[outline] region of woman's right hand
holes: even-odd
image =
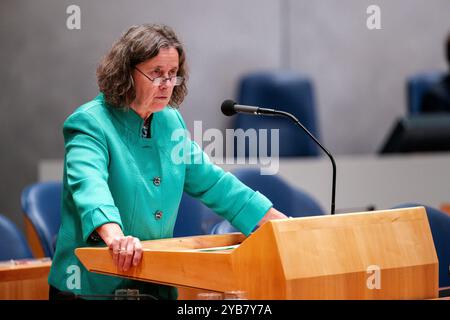
[[[142,256],[142,246],[139,239],[135,237],[129,236],[119,236],[114,238],[112,242],[107,246],[112,250],[113,254],[113,260],[116,266],[122,271],[127,271],[130,269],[131,265],[136,266],[140,263]]]
[[[138,238],[130,236],[124,236],[124,235],[119,225],[115,223],[107,223],[96,229],[97,232],[107,245],[113,254],[113,261],[120,271],[128,271],[131,266],[137,266],[140,262],[142,258],[142,246],[140,241]]]

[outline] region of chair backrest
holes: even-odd
[[[424,206],[426,210],[435,247],[439,262],[439,288],[450,287],[450,216],[447,214],[433,207],[421,204],[411,203],[407,204],[403,204],[393,207],[396,208],[403,208],[420,206]]]
[[[316,110],[312,80],[309,78],[300,74],[289,71],[273,71],[271,72],[257,72],[245,75],[240,79],[238,87],[238,95],[237,100],[240,104],[257,106],[269,108],[275,108],[291,113],[298,118],[303,125],[314,135],[318,137],[319,135],[316,117]],[[238,114],[235,119],[234,128],[246,130],[249,129],[256,129],[258,134],[260,129],[268,129],[270,137],[270,129],[279,129],[279,155],[283,157],[296,156],[315,156],[319,153],[317,147],[310,137],[294,124],[290,120],[276,117],[255,117],[251,115]],[[249,148],[245,147],[245,156],[248,157],[249,153]],[[271,141],[269,137],[268,142],[269,151],[271,146]],[[237,147],[235,143],[235,157],[237,154]]]
[[[33,226],[38,236],[44,252],[45,256],[50,257],[54,255],[56,238],[61,222],[61,208],[62,186],[62,182],[44,182],[32,184],[24,189],[21,196],[21,200],[22,210]]]
[[[316,200],[310,195],[304,191],[291,186],[279,176],[275,175],[261,175],[259,169],[248,168],[233,170],[233,174],[241,181],[252,189],[261,193],[268,197],[273,203],[275,208],[288,216],[297,217],[323,215],[324,211]],[[215,225],[210,232],[214,234],[234,232],[238,231],[226,220]]]
[[[185,193],[184,192],[180,204],[174,231],[174,237],[179,237],[199,235],[209,234],[213,226],[218,222],[224,220],[198,200]]]
[[[29,247],[22,233],[13,222],[3,215],[0,215],[0,261],[3,261],[13,259],[19,259],[32,258],[33,256]]]
[[[427,72],[415,74],[407,78],[407,91],[408,111],[409,115],[413,115],[421,113],[421,109],[424,95],[433,86],[439,82],[445,74],[445,72],[439,71],[431,71]]]
[[[284,179],[277,175],[261,175],[260,170],[255,168],[240,168],[242,169],[237,169],[232,172],[238,179],[251,188],[256,191],[258,191],[268,197],[273,203],[275,208],[289,216],[297,217],[304,216],[324,215],[324,211],[315,199],[310,195],[304,191],[293,187],[287,183]]]

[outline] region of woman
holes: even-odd
[[[63,129],[66,150],[63,183],[62,219],[57,246],[49,278],[51,289],[51,298],[61,291],[82,295],[112,295],[117,289],[137,289],[143,294],[150,294],[160,299],[175,299],[177,295],[175,288],[91,273],[86,270],[73,253],[77,247],[107,245],[112,252],[113,260],[120,270],[127,271],[139,264],[142,256],[142,246],[140,241],[172,237],[178,209],[183,191],[199,199],[226,219],[245,234],[249,234],[256,225],[275,218],[286,218],[283,214],[274,209],[267,198],[245,186],[233,176],[211,163],[206,155],[186,135],[182,136],[188,154],[181,154],[182,159],[196,159],[196,161],[174,161],[172,151],[181,142],[171,140],[173,131],[187,128],[177,109],[187,93],[186,84],[187,75],[184,49],[174,33],[169,27],[161,25],[139,25],[131,28],[117,41],[98,67],[97,75],[100,94],[93,100],[81,106],[65,121]]]

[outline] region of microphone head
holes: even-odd
[[[231,116],[237,113],[234,108],[234,107],[236,104],[236,102],[232,100],[228,99],[229,100],[226,100],[222,103],[221,108],[222,113],[227,116]]]

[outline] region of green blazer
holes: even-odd
[[[182,117],[176,109],[168,107],[154,114],[151,124],[151,138],[142,138],[141,133],[144,122],[132,109],[118,109],[107,105],[102,94],[80,107],[64,122],[65,153],[61,221],[56,250],[49,276],[49,284],[62,291],[70,291],[76,294],[93,295],[113,294],[117,288],[139,289],[141,293],[148,293],[164,299],[175,299],[177,294],[174,288],[88,272],[74,254],[75,248],[90,246],[106,246],[102,241],[95,242],[91,236],[96,228],[106,223],[114,222],[120,225],[125,235],[130,235],[143,240],[148,240],[172,237],[178,210],[183,191],[200,200],[245,234],[249,234],[272,205],[266,197],[244,185],[235,177],[213,164],[196,143],[190,140]]]

